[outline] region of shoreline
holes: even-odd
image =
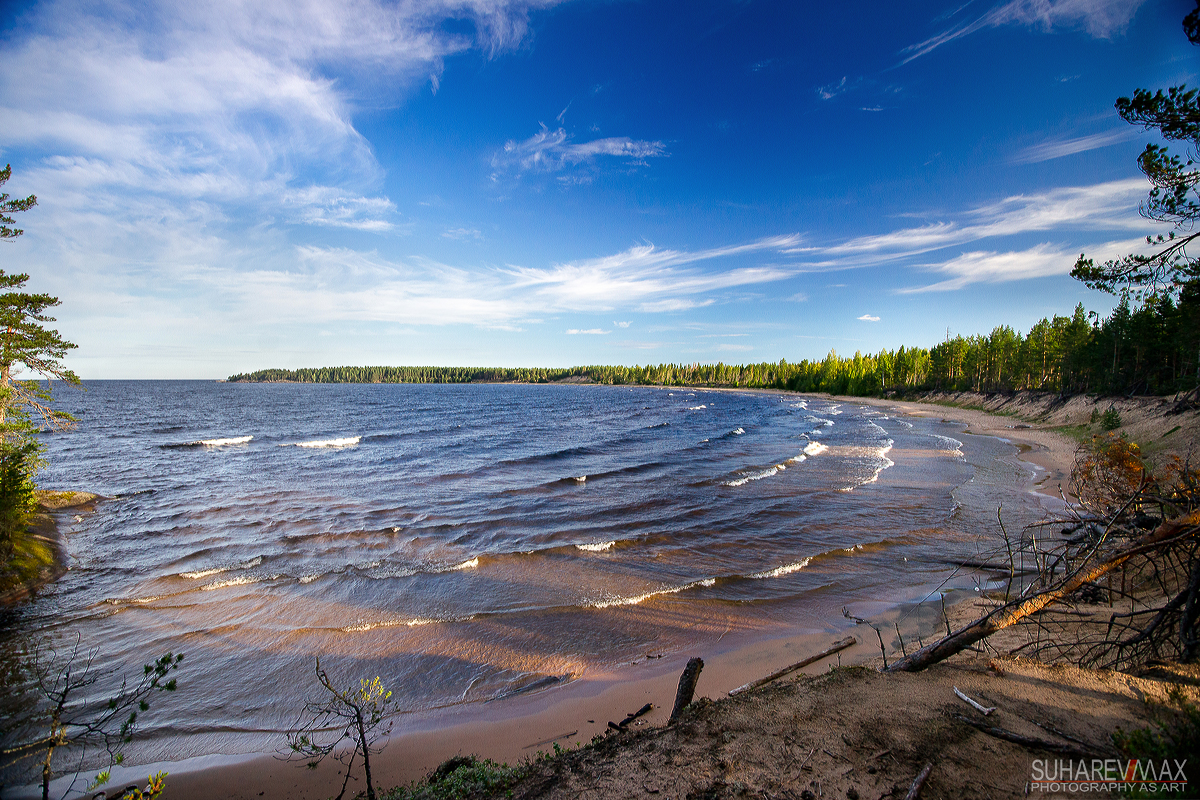
[[[1030,491],[1070,501],[1068,482],[1074,465],[1077,443],[1056,430],[1040,427],[1035,423],[1011,421],[1019,418],[978,410],[928,403],[871,398],[829,396],[831,400],[895,409],[906,415],[933,418],[965,425],[964,433],[1002,439],[1018,447],[1017,459],[1034,465],[1045,473],[1032,484]]]
[[[383,752],[372,760],[377,787],[389,788],[422,778],[449,757],[467,754],[515,764],[555,745],[574,746],[606,731],[608,720],[618,720],[650,701],[656,708],[638,722],[654,727],[666,723],[681,668],[692,653],[678,652],[659,659],[643,659],[605,674],[591,675],[552,689],[492,702],[403,715]],[[304,769],[301,762],[288,763],[268,754],[198,756],[184,761],[114,769],[112,786],[144,780],[146,773],[163,769],[173,773],[167,784],[173,797],[186,800],[219,796],[235,798],[320,798],[336,795],[342,779],[334,762],[323,764],[315,770]],[[715,652],[698,653],[705,659],[696,697],[722,698],[730,690],[825,649],[833,640],[852,632],[860,642],[847,650],[803,669],[805,675],[819,674],[838,664],[860,664],[879,659],[880,651],[873,631],[837,619],[829,620],[825,630],[779,635],[778,630],[764,629],[757,636]],[[1031,482],[1030,490],[1058,497],[1050,483],[1067,478],[1073,463],[1075,443],[1056,432],[1011,428],[1009,417],[936,405],[865,398],[828,397],[833,401],[891,408],[906,415],[946,418],[966,425],[966,433],[1002,438],[1022,450],[1017,456],[1046,472]],[[877,617],[906,620],[914,604],[898,600]],[[798,396],[810,396],[775,390],[712,387],[697,390]],[[973,601],[976,595],[968,594],[956,603]]]

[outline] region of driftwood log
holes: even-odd
[[[672,712],[667,725],[671,725],[677,722],[683,711],[691,702],[694,696],[697,682],[704,663],[700,657],[693,657],[687,663],[686,667],[681,675]]]
[[[1019,599],[1000,607],[976,621],[886,667],[886,672],[919,671],[957,653],[996,632],[1011,625],[1072,593],[1083,585],[1093,581],[1137,555],[1156,549],[1200,525],[1200,510],[1177,518],[1165,521],[1154,530],[1107,560],[1080,570],[1057,586],[1024,599]]]
[[[728,695],[733,696],[761,686],[818,661],[853,645],[859,641],[853,636],[848,636],[834,643],[828,648],[807,658],[786,667],[759,680],[753,681],[730,691]]]

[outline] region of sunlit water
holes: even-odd
[[[1027,492],[1031,472],[1007,442],[957,433],[962,427],[928,419],[893,417],[879,408],[790,395],[586,386],[289,385],[89,381],[86,393],[60,391],[61,404],[80,418],[77,432],[48,435],[45,488],[85,489],[113,497],[88,514],[58,516],[69,536],[70,572],[6,618],[6,630],[53,634],[97,648],[99,669],[136,668],[164,651],[186,652],[180,692],[152,718],[132,763],[206,753],[272,751],[299,710],[317,656],[339,676],[381,676],[407,710],[483,701],[529,687],[613,670],[643,655],[727,646],[750,637],[843,627],[842,605],[864,615],[901,600],[921,600],[946,578],[948,562],[993,546],[997,504],[1015,527],[1041,514],[1040,502]]]

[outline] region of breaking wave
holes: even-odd
[[[292,443],[281,443],[280,446],[292,446],[306,448],[341,448],[357,446],[362,438],[361,436],[355,436],[353,437],[348,437]]]
[[[771,477],[786,469],[786,465],[782,464],[777,464],[767,469],[754,473],[744,474],[739,478],[726,482],[726,485],[732,487],[741,486],[749,482]]]
[[[610,550],[616,545],[616,541],[608,541],[606,542],[598,542],[583,544],[576,544],[575,547],[581,551],[590,552],[602,552]]]
[[[769,570],[752,574],[745,577],[758,580],[779,577],[796,572],[808,566],[813,557],[809,557],[796,562],[785,565]]]
[[[250,569],[261,565],[263,560],[260,556],[243,563],[233,566],[211,568],[203,570],[180,573],[178,577],[189,579],[199,579],[229,571]]]
[[[653,597],[678,593],[693,588],[714,586],[716,582],[716,578],[706,578],[678,586],[665,588],[640,594],[635,596],[606,599],[584,604],[584,607],[603,609],[616,606],[637,605]]]
[[[251,434],[244,436],[208,439],[179,443],[163,445],[164,447],[173,448],[211,448],[243,445],[248,443],[254,438]]]

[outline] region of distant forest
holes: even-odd
[[[584,366],[569,368],[339,367],[264,370],[230,376],[229,382],[385,383],[555,382],[573,378],[605,384],[770,388],[860,396],[940,390],[990,392],[1029,389],[1063,393],[1166,394],[1200,387],[1200,285],[1186,285],[1177,300],[1168,295],[1154,297],[1134,311],[1125,298],[1109,317],[1101,319],[1078,306],[1073,315],[1042,319],[1023,335],[1006,325],[995,328],[989,335],[955,336],[929,349],[916,347],[843,357],[832,351],[823,360],[735,365],[722,364],[666,364],[639,366]]]

